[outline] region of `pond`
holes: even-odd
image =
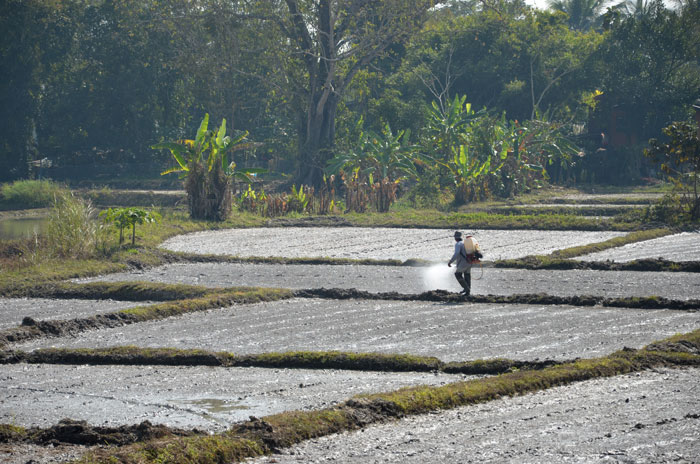
[[[30,218],[22,218],[4,219],[0,220],[0,240],[5,240],[18,239],[35,236],[35,234],[39,234],[45,231],[48,223],[48,218],[42,217],[34,217]]]

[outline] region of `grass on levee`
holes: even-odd
[[[389,227],[467,229],[550,230],[571,230],[594,231],[608,230],[617,231],[628,231],[637,230],[643,226],[639,222],[620,220],[615,217],[605,218],[591,218],[573,214],[504,214],[484,212],[444,212],[433,209],[414,210],[406,208],[392,210],[387,213],[368,212],[364,213],[348,213],[343,216],[350,225],[368,227]]]

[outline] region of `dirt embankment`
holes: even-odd
[[[531,370],[542,369],[566,362],[550,360],[538,361],[521,361],[500,358],[459,362],[444,362],[434,357],[378,353],[322,352],[295,352],[236,355],[231,353],[200,350],[183,350],[167,348],[149,349],[130,346],[101,349],[40,349],[29,352],[21,351],[0,351],[0,364],[30,363],[35,364],[98,365],[136,365],[246,367],[300,369],[324,369],[393,372],[444,372],[450,374],[481,375],[495,375],[518,370]]]
[[[161,438],[168,436],[191,436],[202,432],[195,430],[185,430],[152,424],[148,421],[144,421],[137,425],[125,425],[117,427],[109,427],[93,426],[84,421],[64,419],[57,424],[48,428],[33,428],[25,429],[0,424],[0,443],[24,442],[45,445],[53,445],[61,443],[84,445],[90,446],[101,444],[116,445],[121,446],[137,442]]]
[[[700,300],[673,300],[657,297],[609,298],[594,296],[556,296],[544,294],[524,294],[504,296],[492,295],[473,295],[466,297],[462,295],[442,290],[437,290],[416,294],[402,294],[395,292],[372,293],[355,289],[322,289],[314,289],[298,290],[294,292],[295,296],[306,298],[349,299],[446,302],[450,303],[467,301],[474,303],[559,305],[624,307],[640,309],[661,309],[688,310],[695,311],[700,309]]]

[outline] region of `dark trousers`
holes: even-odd
[[[470,293],[471,285],[471,274],[468,270],[464,272],[455,272],[455,276],[458,282],[464,290],[467,295],[471,294]]]

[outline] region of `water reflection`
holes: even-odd
[[[44,232],[48,223],[48,218],[18,218],[16,219],[6,219],[0,220],[0,240],[4,240],[19,239],[33,236]]]

